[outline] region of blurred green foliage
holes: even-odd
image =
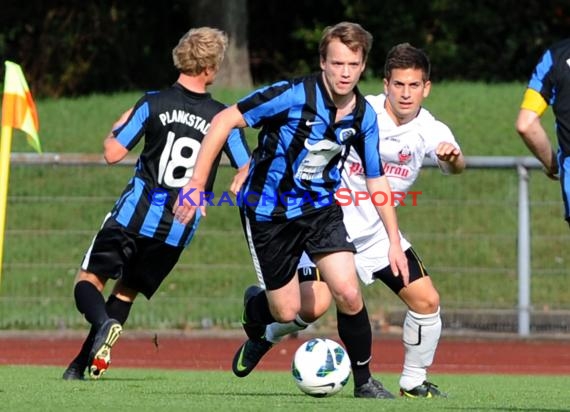
[[[369,58],[368,75],[381,78],[385,54],[393,44],[406,41],[424,49],[431,55],[434,80],[523,81],[527,79],[540,55],[548,45],[567,36],[570,31],[570,1],[490,0],[436,1],[412,0],[405,2],[391,0],[379,2],[366,0],[316,0],[309,2],[250,0],[246,3],[248,18],[233,23],[246,25],[249,41],[250,69],[255,83],[260,84],[318,69],[318,43],[323,27],[344,20],[357,21],[374,35],[374,46]],[[156,88],[172,82],[175,74],[171,59],[171,51],[181,35],[197,22],[216,21],[216,16],[199,16],[203,1],[191,0],[173,0],[162,6],[132,0],[74,1],[4,0],[0,17],[0,56],[21,64],[34,95],[57,97]],[[208,10],[219,10],[220,15],[235,13],[223,0],[210,0]]]

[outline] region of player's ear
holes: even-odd
[[[385,78],[383,79],[384,89],[384,94],[387,95],[388,95],[388,91],[389,79]]]
[[[431,81],[427,80],[424,84],[424,86],[423,97],[426,98],[428,97],[431,90]]]

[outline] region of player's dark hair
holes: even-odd
[[[415,47],[408,43],[400,43],[391,48],[388,53],[386,58],[384,70],[384,75],[387,80],[390,80],[393,69],[420,69],[422,72],[422,77],[424,82],[428,81],[430,78],[431,65],[427,54],[422,50]]]

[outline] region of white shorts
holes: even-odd
[[[362,282],[367,285],[372,284],[375,280],[372,274],[390,265],[389,264],[388,253],[389,243],[385,241],[368,242],[367,244],[355,244],[357,251],[355,255],[355,264],[357,273]],[[307,254],[304,252],[298,266],[299,269],[316,266],[311,260]],[[402,250],[405,251],[411,247],[411,244],[401,235],[401,242]]]

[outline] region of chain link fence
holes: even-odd
[[[0,329],[9,330],[85,328],[85,322],[75,309],[73,298],[73,281],[83,256],[102,221],[133,172],[134,158],[119,165],[106,167],[102,158],[93,155],[13,154],[11,167],[2,282],[0,289]],[[519,177],[516,167],[486,167],[474,158],[468,160],[468,169],[461,176],[444,176],[435,168],[424,168],[414,190],[420,191],[416,205],[399,206],[398,212],[401,228],[423,260],[441,295],[442,317],[447,331],[516,332],[520,321],[519,270]],[[151,301],[140,296],[135,303],[128,327],[134,329],[157,329],[238,328],[244,288],[256,280],[235,207],[212,207],[189,248]],[[547,179],[533,167],[528,169],[530,250],[530,333],[565,334],[570,332],[570,288],[566,287],[570,278],[567,246],[570,242],[570,230],[563,220],[559,185]],[[404,305],[382,283],[363,288],[374,329],[383,331],[399,328],[405,313]],[[215,190],[227,190],[234,169],[221,166]],[[315,327],[334,327],[335,318],[333,309]]]

